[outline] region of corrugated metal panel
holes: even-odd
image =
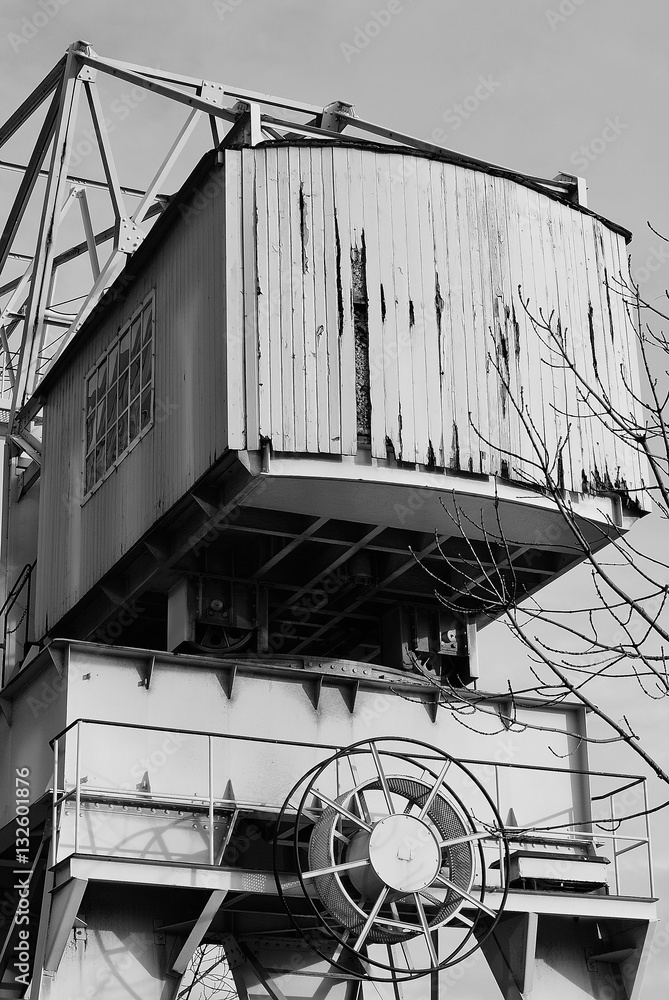
[[[152,262],[127,286],[127,295],[109,310],[102,324],[85,340],[51,392],[45,409],[43,489],[38,546],[37,634],[59,619],[195,481],[227,449],[228,401],[225,364],[225,282],[223,236],[226,216],[221,172],[188,204]],[[83,495],[85,375],[152,288],[156,296],[154,425],[88,498]],[[243,336],[240,323],[236,335]]]

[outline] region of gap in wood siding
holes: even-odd
[[[371,394],[369,348],[369,324],[366,270],[366,252],[364,229],[361,233],[361,246],[351,246],[351,265],[355,355],[356,405],[357,435],[359,445],[369,446],[371,442]]]

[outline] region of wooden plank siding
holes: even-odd
[[[258,149],[226,154],[236,183],[240,173],[233,159],[254,160],[256,177],[273,176],[277,184],[239,187],[244,232],[256,231],[260,258],[270,242],[279,268],[269,266],[270,287],[257,289],[274,306],[267,320],[270,345],[282,344],[280,369],[275,355],[258,388],[260,414],[272,413],[272,426],[263,434],[277,452],[348,454],[356,453],[354,345],[351,258],[365,249],[370,372],[372,457],[385,459],[389,448],[398,461],[468,472],[502,475],[526,482],[536,476],[521,423],[495,372],[498,365],[517,399],[521,391],[550,452],[570,431],[563,472],[565,487],[577,491],[619,479],[638,480],[640,464],[590,417],[573,378],[534,329],[529,315],[552,317],[590,378],[600,374],[615,401],[624,397],[620,368],[633,369],[622,305],[606,288],[624,256],[624,238],[599,220],[512,180],[402,153],[334,146]],[[235,444],[257,449],[258,414],[250,415]],[[255,362],[237,370],[251,400],[257,378]],[[245,302],[257,293],[252,255],[243,277]],[[283,388],[284,408],[270,405]],[[292,389],[293,413],[286,414],[286,396]],[[256,335],[252,326],[244,332],[248,345]],[[252,177],[255,170],[247,165],[241,176]],[[266,172],[278,155],[280,168]],[[289,280],[291,305],[285,308]],[[291,331],[284,328],[290,312]]]
[[[575,382],[534,329],[517,289],[533,314],[558,317],[565,342],[590,379],[600,376],[613,402],[627,405],[623,378],[637,382],[635,349],[621,298],[606,287],[627,271],[624,237],[598,219],[513,180],[401,151],[314,143],[225,150],[223,163],[176,217],[117,302],[87,328],[50,382],[45,412],[43,489],[39,539],[38,629],[60,618],[227,449],[257,450],[267,444],[277,453],[353,456],[358,449],[356,398],[356,270],[364,259],[371,410],[370,457],[417,464],[436,470],[493,475],[526,482],[535,476],[532,453],[511,398],[501,386],[495,366],[509,379],[512,396],[523,398],[550,451],[571,428],[563,472],[565,488],[575,491],[641,483],[640,460],[590,417]],[[122,326],[151,290],[155,292],[155,416],[153,426],[90,497],[83,498],[84,378]]]

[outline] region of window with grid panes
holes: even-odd
[[[154,299],[152,294],[142,305],[87,376],[86,425],[85,492],[89,493],[130,449],[151,424],[153,417],[153,345]]]

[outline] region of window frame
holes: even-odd
[[[155,422],[155,331],[156,325],[155,288],[143,299],[84,376],[83,487],[82,506],[91,497],[152,428]],[[120,345],[128,335],[127,367],[121,367]],[[130,399],[132,370],[136,362],[138,385],[136,394]],[[137,406],[135,418],[138,425],[137,433],[130,439],[131,415],[135,402]],[[148,421],[142,426],[142,400],[148,390]],[[125,417],[125,446],[119,451],[119,426]],[[119,384],[126,375],[125,404],[120,408]],[[138,350],[133,350],[132,329],[139,320]],[[109,381],[110,361],[112,366],[115,400],[110,402],[109,396],[111,391]],[[89,384],[96,373],[95,402],[91,408],[92,397]],[[149,333],[145,334],[143,318],[144,312],[150,312]],[[98,457],[103,459],[104,472],[96,478]],[[113,452],[109,431],[112,424],[114,428]],[[148,381],[143,370],[143,361],[148,369]],[[91,472],[93,479],[89,478],[89,460],[93,463]],[[100,434],[100,422],[104,420],[104,431]],[[104,404],[97,398],[104,393]],[[98,448],[102,448],[101,456],[97,456]],[[114,409],[109,413],[110,405]]]

